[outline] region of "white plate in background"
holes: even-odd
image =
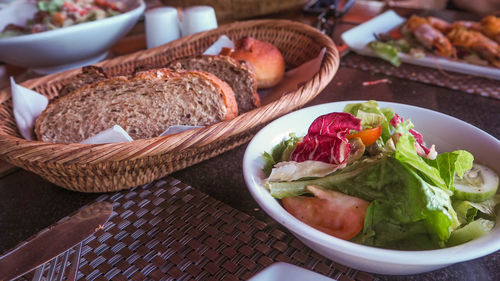
[[[350,49],[359,54],[368,56],[379,57],[366,45],[375,39],[375,34],[386,33],[406,22],[406,19],[400,16],[392,10],[389,10],[376,17],[345,32],[341,36],[342,39]],[[426,57],[416,58],[408,54],[403,53],[399,53],[402,62],[460,73],[474,75],[497,80],[500,80],[500,69],[493,67],[476,65],[460,61],[456,61],[427,53]]]

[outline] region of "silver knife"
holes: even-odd
[[[112,214],[112,204],[108,202],[96,202],[81,209],[74,214],[66,218],[37,234],[25,242],[0,257],[0,280],[10,280],[29,272],[39,266],[49,261],[84,240],[102,227]]]

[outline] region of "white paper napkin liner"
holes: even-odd
[[[175,134],[186,131],[191,129],[202,128],[204,127],[202,126],[196,126],[178,125],[175,125],[171,126],[161,134],[159,135],[162,136],[163,136]]]
[[[114,125],[114,126],[86,139],[80,143],[87,144],[99,144],[108,143],[127,142],[134,141],[130,136],[122,127],[118,125]],[[173,125],[175,126],[171,126],[160,135],[161,136],[176,134],[191,129],[202,128],[202,126]]]
[[[206,55],[218,55],[222,49],[222,48],[227,47],[234,49],[235,45],[233,41],[225,35],[221,35],[212,45],[205,50],[203,54]]]
[[[82,141],[81,143],[86,144],[96,144],[111,143],[126,142],[130,142],[134,140],[130,137],[130,136],[122,127],[118,125],[114,125],[114,126],[101,132]]]
[[[48,104],[48,98],[36,92],[21,86],[16,83],[13,77],[10,77],[13,106],[13,111],[18,129],[23,137],[28,140],[34,140],[34,125],[36,120],[47,106]]]

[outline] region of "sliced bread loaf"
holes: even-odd
[[[109,78],[107,74],[101,67],[93,66],[86,66],[82,68],[81,73],[77,74],[72,80],[63,87],[59,93],[59,98],[66,95],[86,85],[98,82]]]
[[[257,90],[257,83],[255,71],[251,65],[244,61],[238,61],[228,56],[218,56],[204,55],[202,56],[190,57],[177,60],[168,64],[168,67],[176,69],[197,70],[205,71],[213,74],[225,82],[229,84],[235,94],[235,96],[240,114],[251,110],[261,105]]]
[[[163,68],[136,73],[132,78],[122,77],[116,77],[85,86],[51,103],[36,121],[35,132],[39,140],[58,143],[77,143],[115,125],[121,125],[133,139],[151,138],[159,135],[171,125],[184,125],[203,126],[230,119],[238,115],[237,105],[232,90],[226,83],[209,73],[198,71],[177,71]]]

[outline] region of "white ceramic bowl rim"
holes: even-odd
[[[100,25],[119,20],[129,17],[131,14],[142,13],[146,6],[143,0],[135,0],[135,7],[123,13],[111,17],[107,17],[102,19],[78,24],[69,26],[62,28],[40,32],[41,33],[26,34],[10,37],[0,38],[0,43],[15,43],[27,41],[46,39],[67,34],[81,31],[97,27]]]
[[[483,239],[481,238],[457,246],[434,250],[412,251],[393,250],[373,247],[354,243],[331,236],[313,228],[303,223],[284,210],[283,208],[274,209],[261,202],[265,196],[270,197],[271,194],[263,196],[260,190],[254,187],[261,186],[251,175],[244,173],[245,180],[251,194],[263,209],[273,218],[285,226],[293,232],[314,242],[322,245],[326,248],[360,257],[369,257],[373,260],[389,261],[394,261],[400,264],[411,265],[448,264],[469,260],[480,257],[488,254],[500,249],[500,238],[493,242],[488,244],[488,247],[480,247],[479,242]],[[400,106],[414,108],[442,116],[448,118],[452,118],[467,125],[476,130],[482,131],[475,127],[451,116],[431,110],[409,105],[389,102],[377,102],[383,107],[389,107]],[[256,135],[248,145],[249,148],[257,137],[269,126],[271,126],[287,116],[286,115],[277,119],[269,124],[260,131]],[[245,153],[243,163],[244,171],[250,164],[253,160]],[[337,103],[321,104],[296,111],[287,115],[306,110],[309,110],[327,105],[333,105]],[[364,102],[366,100],[354,100],[338,102],[343,104]],[[489,138],[498,142],[498,140],[485,132],[482,132]],[[479,247],[473,247],[477,244]]]

